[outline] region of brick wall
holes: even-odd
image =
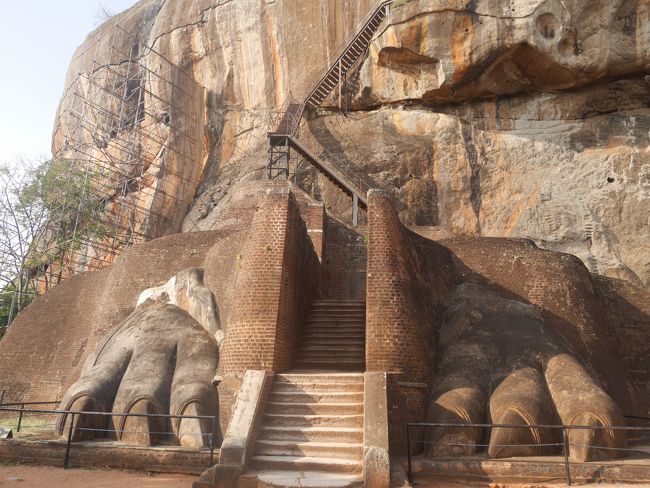
[[[325,230],[326,214],[324,204],[319,202],[314,201],[312,197],[296,186],[292,186],[291,190],[295,198],[303,220],[306,226],[308,235],[319,258],[323,259],[325,244],[324,234]]]
[[[258,243],[264,257],[273,256],[278,261],[265,263],[269,268],[261,270],[257,282],[249,275],[251,286],[258,287],[253,293],[262,295],[270,290],[277,294],[272,325],[279,321],[277,346],[274,338],[270,343],[256,342],[254,336],[242,328],[243,347],[251,351],[266,345],[272,359],[271,368],[286,369],[289,365],[301,319],[318,285],[319,263],[294,199],[288,192],[286,183],[256,182],[241,189],[242,194],[223,217],[222,223],[237,223],[215,231],[178,234],[135,246],[125,251],[109,269],[78,275],[50,291],[27,308],[16,320],[0,344],[0,391],[5,390],[5,401],[46,401],[60,398],[69,386],[77,380],[84,362],[104,335],[118,325],[131,313],[141,290],[163,284],[180,270],[196,266],[205,268],[205,282],[215,295],[224,329],[231,330],[231,315],[250,318],[256,309],[242,310],[242,290],[247,291],[238,273],[248,269],[243,260],[254,241]],[[229,389],[227,378],[220,388],[222,427],[226,426],[238,384],[236,379]],[[278,188],[285,192],[273,200],[280,211],[265,212],[266,192]],[[239,356],[230,366],[230,371],[245,372],[244,356]],[[280,229],[275,244],[269,242],[270,228]],[[275,270],[273,281],[269,281],[268,270]],[[254,218],[257,231],[249,232]],[[229,355],[222,348],[221,361]],[[266,219],[273,214],[274,224]],[[310,208],[306,201],[303,210]]]
[[[557,331],[592,370],[601,383],[626,413],[640,412],[639,405],[648,405],[650,378],[650,369],[648,365],[650,329],[649,293],[620,282],[599,280],[598,289],[584,265],[574,256],[541,250],[528,240],[461,237],[434,242],[407,230],[398,219],[393,202],[388,193],[371,192],[369,203],[369,220],[366,360],[368,371],[387,371],[388,377],[391,445],[394,452],[404,452],[404,426],[408,420],[424,420],[424,410],[436,363],[436,339],[443,312],[454,289],[462,282],[476,282],[492,288],[505,296],[539,306],[547,324]],[[639,389],[640,399],[633,385]]]
[[[596,288],[602,303],[606,319],[613,328],[615,332],[616,341],[615,345],[617,350],[623,352],[622,356],[638,393],[640,407],[637,414],[644,417],[650,417],[650,291],[646,288],[639,287],[624,281],[603,277],[596,277]],[[628,410],[624,408],[624,413],[631,414]]]
[[[219,370],[224,379],[220,388],[222,419],[226,423],[234,403],[234,399],[246,369],[267,370],[281,372],[291,368],[295,352],[299,344],[301,327],[307,313],[310,302],[318,293],[320,264],[294,196],[287,187],[278,187],[269,191],[255,216],[238,265],[233,301],[220,360]]]
[[[326,298],[331,299],[354,300],[364,300],[366,292],[367,253],[367,241],[366,232],[361,228],[353,228],[329,215],[325,215],[325,241],[323,263],[323,291]]]
[[[604,387],[623,410],[637,410],[634,391],[621,356],[626,352],[618,349],[615,330],[605,316],[590,273],[576,256],[538,249],[531,241],[520,239],[486,238],[459,238],[439,241],[453,252],[459,278],[463,281],[476,282],[490,286],[502,294],[538,306],[546,323],[559,333],[591,369]]]
[[[110,269],[77,275],[51,290],[24,310],[14,322],[0,344],[0,391],[5,390],[5,401],[49,401],[59,399],[70,384],[77,380],[87,356],[94,351],[100,339],[130,314],[140,293],[144,289],[162,284],[179,271],[188,267],[201,266],[206,252],[219,236],[220,232],[202,232],[168,237],[135,246],[121,255]]]
[[[400,222],[392,199],[387,193],[373,190],[369,193],[368,218],[368,255],[366,343],[366,363],[368,371],[384,371],[388,373],[389,435],[392,453],[403,453],[405,449],[405,429],[407,421],[424,421],[427,397],[433,382],[436,363],[436,335],[452,293],[456,286],[456,278],[451,255],[447,249],[408,230]]]
[[[435,369],[435,334],[442,321],[442,315],[456,286],[456,281],[451,255],[447,249],[408,230],[399,221],[392,198],[384,192],[373,190],[369,196],[369,213],[366,354],[366,362],[368,371],[383,371],[402,374],[408,381],[430,383]]]

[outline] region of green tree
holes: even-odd
[[[110,235],[110,228],[104,223],[105,201],[96,188],[101,176],[92,167],[79,165],[70,160],[59,159],[36,162],[22,161],[18,166],[0,166],[0,292],[4,298],[0,298],[0,321],[4,308],[8,307],[5,320],[10,323],[13,318],[33,297],[38,290],[34,283],[35,279],[40,279],[45,289],[59,282],[67,261],[74,260],[74,255],[86,242],[102,239]],[[8,295],[12,295],[11,303],[6,303]]]

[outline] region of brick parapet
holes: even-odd
[[[253,219],[246,243],[239,257],[230,315],[226,328],[226,337],[222,347],[219,370],[223,380],[220,387],[220,400],[222,426],[226,426],[245,370],[267,370],[279,373],[291,368],[310,302],[319,293],[320,273],[320,263],[304,222],[296,199],[288,186],[275,189],[270,189]]]
[[[425,420],[427,398],[433,382],[436,363],[437,332],[442,322],[444,311],[456,286],[456,278],[451,255],[447,249],[408,230],[400,221],[391,195],[387,192],[374,190],[369,193],[368,216],[368,260],[367,283],[366,359],[367,371],[383,371],[388,373],[388,411],[391,454],[404,453],[406,448],[406,423]]]
[[[114,328],[131,313],[142,290],[160,285],[183,269],[201,266],[206,253],[223,234],[219,230],[175,235],[140,244],[126,250],[110,268],[76,275],[39,297],[19,315],[9,328],[0,345],[0,394],[4,390],[4,402],[36,401],[51,401],[59,399],[70,385],[77,380],[86,360],[106,333]]]
[[[455,276],[450,255],[446,249],[413,233],[404,227],[398,217],[392,197],[386,192],[375,190],[369,192],[368,233],[367,308],[366,337],[366,362],[368,371],[383,371],[400,374],[408,381],[431,383],[435,367],[436,345],[436,333],[442,321],[442,314],[455,287]],[[426,252],[421,252],[421,247],[426,247]]]
[[[263,369],[281,372],[291,367],[292,356],[299,338],[299,326],[318,284],[319,267],[317,255],[309,238],[296,201],[287,187],[268,191],[263,204],[254,217],[246,245],[242,253],[237,273],[233,303],[220,362],[220,370],[225,374],[240,374],[249,369]]]
[[[615,330],[606,315],[598,296],[591,275],[582,262],[576,256],[539,249],[532,241],[521,239],[458,237],[440,241],[441,245],[447,247],[453,254],[458,276],[461,281],[475,282],[489,286],[505,296],[538,306],[546,323],[562,336],[580,358],[581,357],[619,405],[634,409],[636,392],[629,387],[630,381],[621,357]]]
[[[367,237],[363,228],[353,228],[330,215],[326,215],[324,236],[326,243],[323,258],[323,290],[326,298],[344,300],[364,300],[366,293],[367,253]]]

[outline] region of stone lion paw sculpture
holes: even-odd
[[[479,285],[464,284],[457,289],[440,332],[440,361],[427,418],[433,423],[511,424],[524,426],[541,425],[581,425],[601,427],[606,429],[567,429],[571,458],[581,461],[618,457],[621,452],[605,449],[626,447],[625,431],[606,428],[626,425],[620,409],[601,387],[587,368],[559,335],[544,323],[534,307],[521,302],[510,300]],[[561,451],[562,433],[561,429],[527,428],[463,428],[446,427],[431,429],[428,434],[429,454],[436,457],[470,455],[476,452],[478,444],[488,445],[488,457],[505,457],[553,454]]]
[[[142,293],[135,310],[118,328],[107,335],[86,362],[79,380],[70,387],[61,403],[61,409],[74,411],[201,416],[218,416],[218,397],[216,387],[213,383],[217,369],[221,334],[217,307],[212,294],[203,284],[203,272],[199,269],[189,269],[178,274],[162,287],[148,290]],[[215,436],[214,443],[219,442],[219,432],[212,432],[213,422],[206,420],[111,416],[77,415],[73,428],[75,441],[110,435],[123,442],[151,445],[170,440],[183,446],[200,447],[209,446],[211,432]],[[66,434],[72,415],[60,419],[58,426],[59,434]]]

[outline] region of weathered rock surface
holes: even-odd
[[[490,432],[488,456],[493,457],[550,454],[558,451],[561,432],[526,425],[593,425],[608,427],[625,424],[621,410],[559,336],[545,324],[535,307],[518,301],[509,300],[482,286],[466,283],[458,286],[440,331],[440,360],[428,415],[431,422],[518,425],[519,429],[495,428]],[[605,448],[626,448],[626,432],[597,430],[571,430],[571,458],[581,461],[622,456],[620,451],[604,453]],[[444,427],[431,430],[431,451],[436,456],[473,454],[486,434],[481,428]]]
[[[322,143],[331,151],[340,151],[384,187],[397,189],[403,216],[416,224],[438,226],[446,233],[530,238],[543,247],[576,254],[591,271],[647,285],[650,281],[650,160],[649,156],[650,44],[649,2],[645,0],[588,1],[530,0],[416,0],[396,2],[388,22],[376,37],[357,76],[352,79],[351,112],[349,118],[325,112],[303,124],[303,140]],[[143,0],[126,12],[110,20],[143,39],[180,66],[191,69],[199,83],[208,89],[208,119],[203,150],[207,163],[183,230],[212,229],[229,205],[228,193],[243,180],[262,177],[266,158],[268,115],[292,94],[299,97],[306,82],[325,68],[326,60],[369,8],[371,1],[345,2],[326,0],[316,2],[274,1]],[[308,170],[301,177],[307,188],[340,214],[349,213],[349,201]]]

